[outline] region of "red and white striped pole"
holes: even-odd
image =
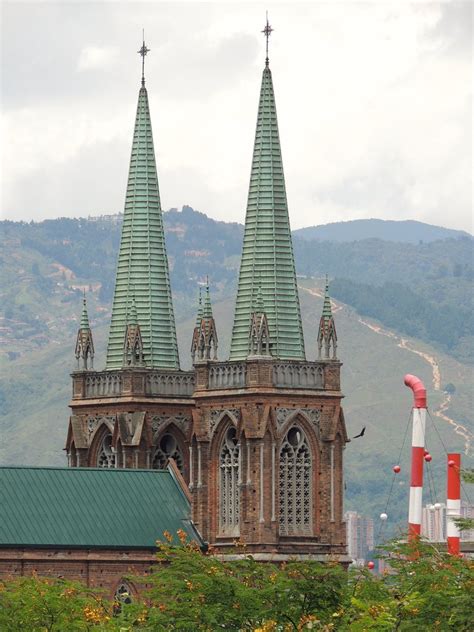
[[[458,453],[450,453],[448,456],[447,479],[447,541],[448,551],[451,555],[455,555],[459,556],[460,552],[460,532],[454,521],[456,519],[460,517],[461,509],[461,500],[460,496],[461,488],[460,480],[461,462],[461,455]]]
[[[421,380],[415,376],[408,374],[404,377],[404,384],[412,389],[414,397],[413,414],[412,449],[411,481],[410,486],[408,529],[409,540],[419,537],[421,533],[422,510],[423,471],[424,455],[424,447],[426,416],[426,390]]]

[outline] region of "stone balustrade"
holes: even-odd
[[[324,389],[324,369],[323,364],[314,362],[280,362],[273,362],[273,385],[277,387],[303,388],[314,389]]]
[[[89,372],[85,375],[84,398],[117,397],[135,395],[140,395],[154,397],[166,396],[181,397],[191,397],[194,391],[195,377],[194,372],[176,371],[116,371]],[[82,374],[76,374],[79,378]]]
[[[325,362],[311,362],[268,360],[260,365],[267,367],[264,373],[255,372],[256,362],[212,362],[199,370],[204,370],[204,381],[198,390],[205,388],[209,390],[241,389],[248,387],[258,387],[295,388],[321,390],[327,389],[332,390],[339,388],[339,372],[338,363],[330,363],[332,368]],[[141,369],[119,371],[91,371],[74,373],[74,397],[89,399],[97,398],[139,396],[146,397],[192,397],[196,387],[196,371],[164,371]]]
[[[221,363],[213,364],[209,367],[208,388],[211,389],[221,389],[244,388],[246,385],[246,366],[245,362],[229,362],[227,363]]]

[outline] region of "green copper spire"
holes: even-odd
[[[203,313],[203,317],[206,318],[213,318],[212,309],[210,294],[209,281],[207,280],[206,292],[204,302]]]
[[[332,314],[331,303],[329,293],[329,285],[328,276],[326,275],[325,293],[324,298],[323,309],[322,314],[322,318],[326,320],[332,318]]]
[[[148,99],[143,77],[139,94],[127,189],[110,330],[107,353],[106,369],[120,369],[123,361],[123,347],[127,321],[127,312],[133,296],[136,303],[136,313],[142,336],[145,365],[150,368],[179,369],[178,351],[162,216]],[[148,51],[144,44],[140,52],[143,58]]]
[[[89,330],[90,326],[88,316],[85,293],[84,291],[83,301],[83,305],[80,324],[80,329],[85,330]]]
[[[260,284],[268,322],[271,353],[275,358],[305,360],[303,334],[287,203],[274,93],[270,68],[267,63],[263,72],[246,217],[243,247],[231,345],[230,360],[245,359],[249,354],[251,316]]]

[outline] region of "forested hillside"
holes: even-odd
[[[451,238],[465,237],[470,235],[463,231],[449,229],[412,220],[401,220],[360,219],[303,228],[293,231],[295,235],[307,240],[349,242],[367,239],[380,239],[387,241],[416,244]]]
[[[434,457],[432,467],[439,492],[444,486],[445,464],[438,434],[451,450],[469,451],[472,438],[472,369],[466,365],[472,358],[468,345],[472,345],[472,322],[468,313],[472,290],[472,239],[448,239],[420,245],[370,239],[346,243],[305,241],[294,238],[307,354],[309,360],[316,357],[316,337],[325,272],[332,278],[331,293],[338,300],[335,311],[345,399],[344,406],[350,437],[367,425],[365,437],[349,443],[346,453],[346,507],[377,517],[385,504],[390,487],[392,465],[398,460],[411,404],[411,395],[402,384],[403,375],[409,371],[421,376],[428,388],[434,428],[430,425],[428,441]],[[84,220],[61,219],[34,224],[2,222],[1,285],[4,316],[1,325],[3,372],[0,387],[0,464],[63,465],[63,454],[71,386],[69,374],[74,365],[74,346],[83,293],[86,289],[96,351],[96,368],[103,368],[121,223],[121,216]],[[219,336],[219,358],[227,358],[243,229],[241,225],[216,222],[187,207],[164,214],[182,368],[190,368],[190,338],[195,319],[197,285],[209,275]],[[402,475],[391,496],[390,524],[406,521],[406,496],[409,485],[408,451],[402,454]],[[419,340],[433,339],[436,347]]]
[[[332,241],[311,241],[294,237],[297,271],[300,276],[317,277],[327,273],[332,280],[332,292],[335,297],[352,306],[361,314],[373,317],[403,333],[418,337],[465,362],[471,362],[474,355],[473,278],[473,240],[467,235],[419,244],[369,239],[348,242]],[[1,278],[3,290],[4,340],[31,340],[38,346],[49,340],[56,310],[49,314],[50,300],[77,304],[77,294],[83,289],[94,289],[101,310],[106,318],[113,293],[115,268],[120,236],[121,219],[119,215],[95,219],[62,219],[33,223],[1,222],[4,243]],[[197,286],[208,274],[216,299],[233,295],[237,275],[243,230],[241,225],[215,221],[185,206],[182,211],[172,210],[164,214],[168,253],[177,314],[191,314]],[[15,355],[23,345],[22,341],[17,350],[10,344],[6,345],[8,352]],[[438,234],[451,234],[441,227]],[[431,235],[436,227],[428,227]],[[68,316],[74,319],[73,309]]]

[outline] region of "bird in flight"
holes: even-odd
[[[363,437],[365,433],[366,427],[364,426],[359,434],[353,437],[354,439],[356,438]]]

